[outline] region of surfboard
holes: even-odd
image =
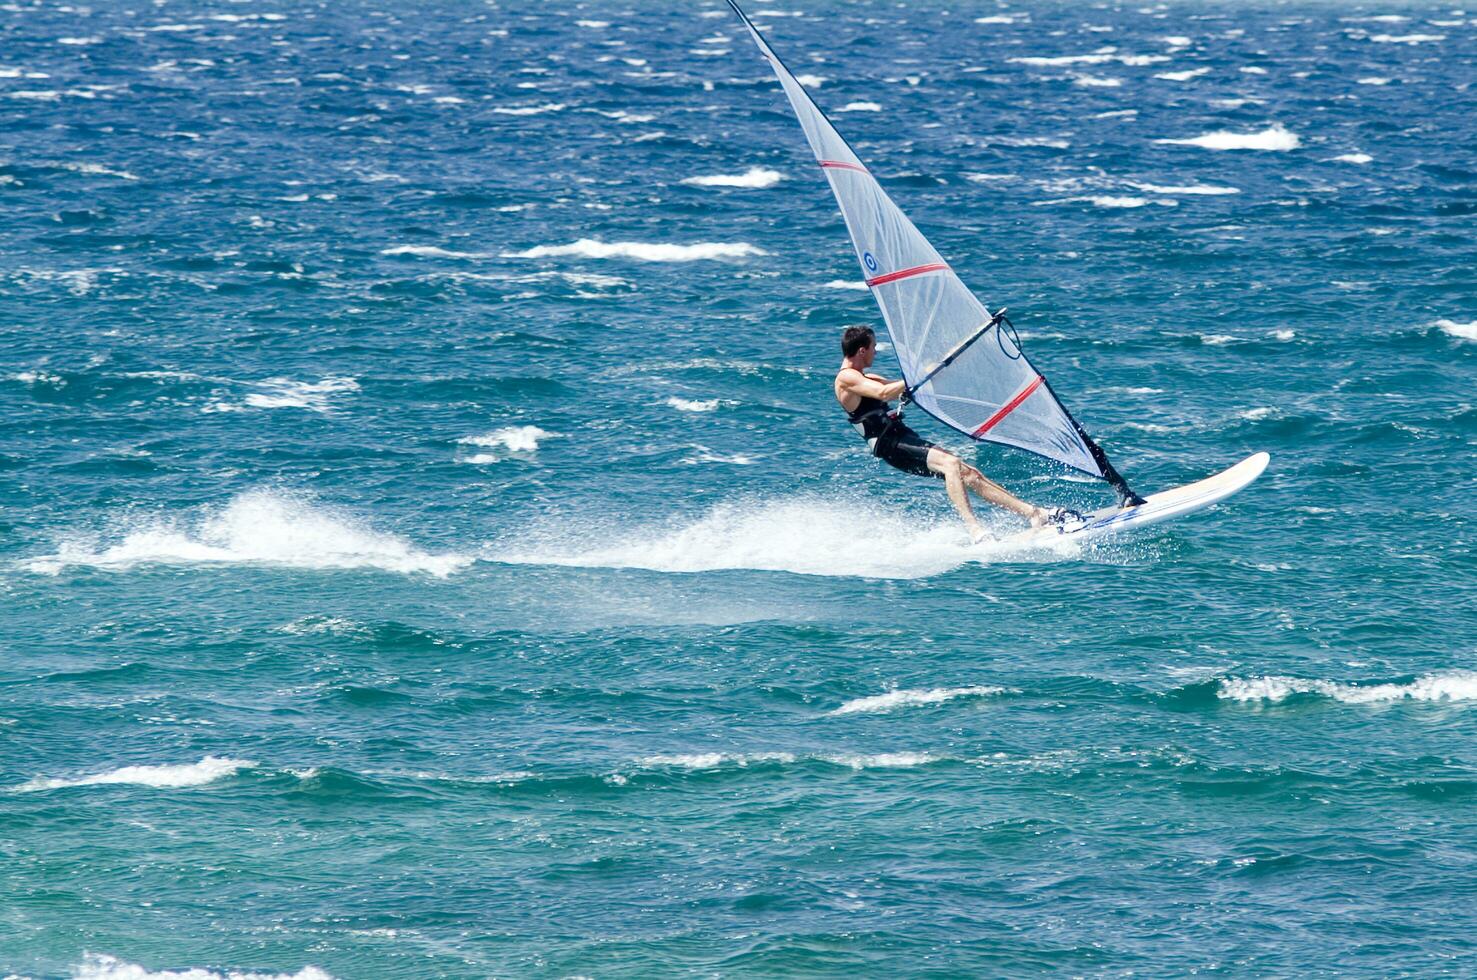
[[[1065,526],[1034,528],[1008,538],[1012,543],[1028,543],[1067,538],[1082,540],[1120,533],[1173,519],[1205,509],[1240,491],[1257,479],[1267,467],[1271,456],[1265,452],[1258,452],[1222,471],[1199,481],[1150,494],[1141,505],[1125,507],[1109,507],[1086,514],[1083,523]]]

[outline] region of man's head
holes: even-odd
[[[842,336],[841,345],[844,357],[849,358],[862,362],[862,367],[869,366],[875,353],[875,334],[871,328],[864,326],[850,326],[845,329]]]

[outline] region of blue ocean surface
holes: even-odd
[[[896,199],[991,309],[1008,304],[1026,352],[1141,491],[1189,483],[1264,449],[1273,460],[1262,480],[1209,512],[1086,547],[971,546],[937,482],[905,476],[868,457],[829,390],[845,324],[880,324],[826,184],[767,65],[721,2],[16,2],[0,10],[0,976],[110,979],[726,976],[1463,975],[1477,956],[1477,126],[1477,13],[1435,2],[755,2],[753,18]],[[1033,503],[1101,507],[1108,489],[1043,458],[968,440],[920,414],[909,421]],[[999,511],[987,518],[998,540],[1022,525]]]

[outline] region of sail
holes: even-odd
[[[994,318],[893,201],[735,2],[729,0],[779,79],[838,202],[866,282],[879,305],[913,399],[924,411],[973,438],[1009,445],[1045,456],[1087,473],[1106,478],[1111,467],[1083,433],[1009,335],[990,325]]]

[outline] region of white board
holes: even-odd
[[[1244,488],[1258,478],[1269,463],[1269,454],[1260,451],[1223,471],[1202,480],[1149,495],[1144,504],[1128,508],[1110,507],[1087,514],[1084,523],[1067,526],[1035,528],[1011,537],[1010,543],[1023,543],[1066,537],[1078,540],[1114,534],[1164,521],[1207,508]]]

